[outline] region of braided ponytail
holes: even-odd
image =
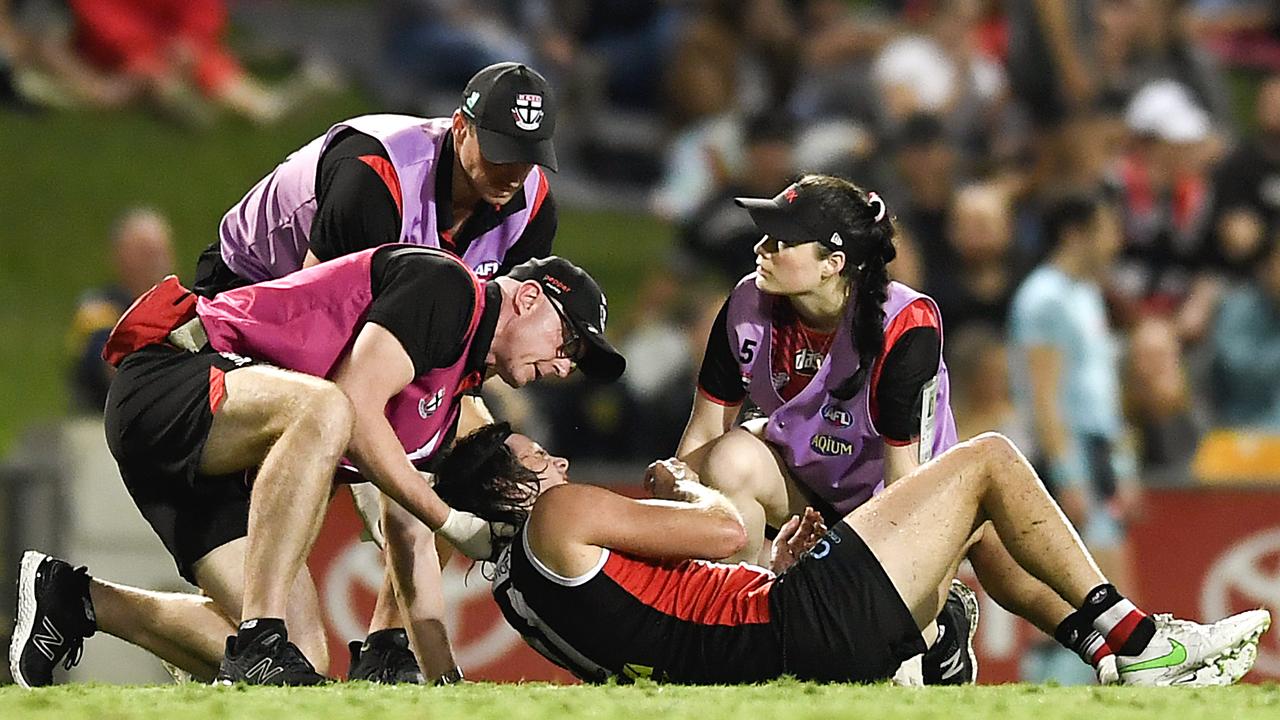
[[[880,354],[883,347],[884,304],[887,299],[889,278],[886,266],[896,255],[896,251],[889,241],[890,237],[884,237],[880,248],[875,249],[867,259],[856,269],[855,282],[856,294],[854,298],[855,305],[852,321],[852,333],[859,352],[859,363],[857,371],[831,392],[839,400],[848,400],[855,396],[866,382],[873,364]],[[892,228],[891,223],[882,223],[886,227]],[[887,234],[877,232],[880,237]],[[892,230],[886,235],[892,236]]]

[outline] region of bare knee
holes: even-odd
[[[772,457],[763,441],[742,430],[733,430],[716,441],[706,458],[701,479],[710,486],[731,497],[748,494],[753,495],[759,494],[762,477],[761,469],[767,467],[764,463],[772,463]]]
[[[346,394],[335,384],[328,382],[312,384],[303,391],[299,400],[289,408],[288,426],[304,430],[312,448],[319,452],[331,452],[338,456],[345,451],[354,423],[354,410]]]

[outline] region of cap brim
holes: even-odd
[[[625,371],[626,363],[624,356],[601,335],[590,331],[578,320],[570,317],[568,319],[580,336],[587,341],[587,350],[583,358],[576,363],[579,370],[586,376],[596,380],[611,382],[619,378]]]
[[[794,244],[815,241],[812,231],[799,222],[797,217],[785,206],[780,206],[774,199],[737,197],[733,199],[737,205],[746,209],[759,231],[775,239]]]
[[[497,164],[521,163],[539,165],[554,172],[558,170],[555,149],[551,138],[538,139],[526,138],[518,138],[476,126],[482,156],[488,161]]]

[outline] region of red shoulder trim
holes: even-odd
[[[537,173],[538,181],[538,185],[531,208],[529,216],[530,221],[537,215],[549,191],[549,182],[544,172],[540,168],[536,167],[532,171]]]
[[[741,405],[743,401],[732,402],[719,398],[711,394],[699,385],[698,384],[697,390],[700,395],[706,399],[718,405],[725,407],[735,407]]]
[[[397,208],[397,212],[403,215],[401,186],[394,166],[385,158],[375,155],[365,155],[358,158],[372,169],[382,179],[393,198]]]
[[[901,310],[885,330],[882,350],[873,369],[870,384],[869,407],[873,422],[878,418],[878,406],[876,394],[885,359],[897,341],[910,329],[921,327],[932,327],[941,332],[940,319],[932,304],[923,297],[913,301]]]

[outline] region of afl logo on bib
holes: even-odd
[[[428,398],[424,397],[419,399],[418,406],[418,411],[421,418],[426,419],[433,415],[440,407],[443,401],[444,395],[444,388],[439,388],[432,397]]]
[[[482,279],[488,280],[495,276],[500,267],[499,261],[489,260],[477,264],[474,269],[476,275]]]
[[[852,443],[846,440],[829,435],[816,435],[811,438],[810,447],[818,454],[831,457],[846,455],[851,455],[853,451]]]
[[[835,426],[841,428],[849,428],[853,423],[853,418],[852,413],[834,404],[830,404],[823,407],[821,411],[822,417]]]
[[[515,125],[522,130],[533,131],[539,129],[544,114],[542,109],[543,99],[541,95],[524,93],[516,96],[515,105],[512,109]]]

